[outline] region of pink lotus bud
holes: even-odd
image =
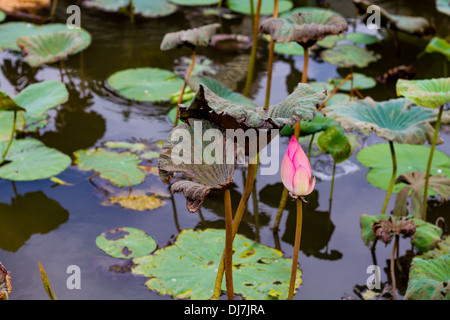
[[[281,166],[281,179],[286,189],[290,192],[291,196],[295,198],[309,194],[313,191],[316,181],[314,177],[311,180],[311,167],[308,159],[294,135],[292,136],[286,153],[283,158]]]

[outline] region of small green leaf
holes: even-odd
[[[352,148],[350,143],[347,137],[342,129],[338,126],[331,126],[320,135],[318,139],[318,143],[319,149],[324,153],[332,154],[331,155],[336,163],[340,163],[346,160],[351,156],[352,152]]]
[[[375,62],[381,58],[381,56],[363,47],[359,47],[355,45],[350,45],[344,44],[322,51],[321,54],[322,59],[331,64],[336,65],[339,67],[346,68],[354,67],[363,68],[367,67],[370,63]]]
[[[406,97],[418,105],[430,108],[437,108],[445,104],[450,102],[450,78],[435,78],[437,79],[415,80],[409,80],[399,79],[396,85],[397,95]]]

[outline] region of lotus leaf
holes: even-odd
[[[253,11],[251,8],[250,1],[234,0],[227,0],[228,7],[231,11],[250,15],[251,12],[256,12],[257,1],[253,1]],[[274,0],[261,0],[261,4],[260,15],[272,15],[274,8]],[[292,0],[279,0],[278,7],[279,13],[284,12],[290,10],[293,6]]]
[[[339,125],[339,124],[335,122],[333,118],[327,117],[321,113],[317,113],[313,120],[309,121],[301,121],[301,130],[300,132],[301,136],[307,135],[326,130],[332,126]],[[294,134],[294,126],[286,125],[280,132],[280,136],[290,136]]]
[[[333,35],[327,36],[321,40],[317,42],[317,46],[318,45],[323,48],[331,48],[335,46],[338,42],[346,39],[346,37],[344,34],[341,34],[337,35]]]
[[[117,153],[98,148],[99,149],[85,150],[79,150],[74,153],[76,159],[75,162],[81,170],[89,171],[94,170],[103,178],[107,179],[115,185],[122,187],[126,186],[139,184],[143,182],[146,174],[137,167],[141,161],[137,155],[127,152]]]
[[[347,30],[348,26],[346,20],[339,15],[335,14],[332,12],[320,10],[312,10],[312,11],[301,13],[300,14],[296,13],[284,18],[269,18],[262,22],[259,29],[261,33],[270,34],[273,41],[278,42],[296,42],[300,44],[305,48],[309,48],[318,41],[329,35],[337,35]]]
[[[4,21],[6,18],[6,14],[2,11],[0,9],[0,23]]]
[[[66,169],[71,163],[71,158],[54,149],[46,147],[42,142],[34,139],[24,139],[20,140],[13,140],[8,153],[5,159],[8,162],[0,167],[0,178],[16,181],[29,181],[46,179],[59,174]],[[6,150],[7,142],[0,142],[0,155]]]
[[[147,18],[150,18],[167,16],[173,13],[177,10],[177,6],[168,2],[167,0],[133,0],[134,14],[140,16]],[[130,0],[83,0],[83,6],[97,9],[102,10],[108,12],[125,12],[129,11],[128,7],[129,7]]]
[[[367,67],[371,63],[379,60],[381,56],[366,49],[367,48],[344,44],[322,51],[321,54],[322,59],[334,65],[345,68],[355,67],[362,68]]]
[[[145,144],[141,143],[132,143],[124,141],[107,141],[103,144],[108,148],[113,149],[126,149],[131,151],[132,152],[140,152],[145,150]]]
[[[441,54],[445,56],[447,60],[450,60],[450,43],[445,40],[445,39],[437,37],[433,37],[427,45],[425,49],[426,54],[427,53],[432,53],[436,52]]]
[[[352,101],[351,100],[351,96],[349,94],[343,93],[335,93],[327,102],[325,105],[326,106],[331,106],[335,104]],[[334,120],[333,121],[334,123]]]
[[[219,0],[168,0],[171,2],[178,5],[183,6],[205,6],[214,5],[219,3]]]
[[[182,173],[188,179],[193,180],[179,180],[172,184],[171,189],[172,193],[182,192],[187,200],[187,207],[190,212],[197,212],[211,190],[225,190],[233,180],[235,156],[234,143],[224,143],[223,131],[220,127],[208,121],[204,120],[189,119],[186,123],[179,125],[172,130],[164,143],[158,160],[159,174],[162,181],[168,183],[171,177],[176,173]],[[202,141],[203,133],[211,129],[215,130],[215,132],[220,133],[220,137],[214,136],[214,142]],[[184,139],[179,143],[180,137]],[[218,153],[213,155],[212,152]]]
[[[225,243],[224,230],[207,229],[198,231],[188,230],[183,230],[178,236],[175,243],[157,251],[151,255],[133,259],[136,266],[132,269],[132,273],[150,278],[146,283],[147,287],[151,290],[155,290],[162,294],[169,294],[173,297],[179,299],[207,300],[211,298],[217,273],[218,265],[220,261]],[[293,260],[282,257],[282,252],[254,242],[237,233],[233,245],[233,277],[235,294],[240,295],[245,299],[252,300],[275,299],[286,299],[289,285],[290,271]],[[297,269],[296,288],[301,284],[301,272]]]
[[[290,42],[288,43],[275,43],[274,46],[274,51],[279,54],[294,55],[304,55],[304,51],[303,47],[299,44],[295,42]]]
[[[319,137],[317,143],[320,150],[324,153],[330,154],[333,158],[336,163],[340,163],[346,160],[351,156],[352,152],[352,147],[347,137],[342,129],[338,126],[331,126],[322,133]]]
[[[437,246],[435,248],[417,256],[418,257],[426,259],[433,259],[443,255],[447,255],[450,254],[450,236],[446,235],[448,236],[444,236],[442,240],[438,242]]]
[[[426,259],[415,257],[412,262],[409,274],[408,286],[405,295],[405,299],[410,300],[450,300],[450,288],[449,284],[450,280],[450,254],[443,255],[434,259]]]
[[[353,74],[352,72],[353,80],[353,88],[361,90],[368,89],[372,88],[376,86],[376,80],[363,74],[354,72]],[[347,80],[339,89],[339,90],[346,91],[351,91],[352,87],[351,80]],[[344,80],[340,78],[336,79],[331,79],[330,82],[335,86],[337,86]]]
[[[352,33],[346,34],[345,38],[350,41],[356,44],[369,45],[376,43],[381,41],[376,37],[376,36],[364,33],[356,32]]]
[[[417,80],[408,80],[398,79],[396,86],[397,94],[405,97],[412,101],[418,105],[430,108],[437,108],[445,104],[450,102],[450,78],[435,78],[437,79]]]
[[[436,7],[438,11],[442,13],[450,16],[450,2],[449,4],[448,0],[436,0]]]
[[[138,101],[162,101],[171,99],[172,94],[180,90],[183,84],[183,80],[171,72],[157,68],[138,68],[136,69],[129,69],[117,72],[110,76],[107,81],[110,86],[128,99],[132,99]]]
[[[111,197],[109,201],[113,204],[118,204],[125,208],[138,211],[142,211],[153,210],[159,208],[167,203],[159,197],[155,195],[148,195],[144,194],[142,195],[137,195],[119,196]]]
[[[164,51],[169,50],[186,45],[191,47],[202,46],[207,46],[209,43],[212,37],[220,26],[218,23],[214,23],[196,28],[169,33],[166,34],[161,42],[160,49]]]
[[[127,227],[120,227],[115,229],[111,229],[98,236],[95,241],[97,246],[107,254],[113,257],[118,258],[129,259],[141,257],[149,254],[154,251],[157,247],[155,240],[143,231],[135,228]]]
[[[367,174],[366,179],[374,186],[384,190],[388,189],[390,179],[392,175],[392,161],[385,161],[391,157],[389,144],[384,143],[369,146],[361,150],[357,155],[357,160],[363,165],[372,169]],[[428,146],[404,144],[396,144],[395,149],[397,164],[397,177],[408,172],[419,171],[425,172],[430,149]],[[430,175],[444,175],[450,178],[450,157],[440,150],[435,150]],[[407,184],[402,183],[394,184],[392,192],[397,193]],[[428,188],[429,194],[435,194],[432,189]]]
[[[335,104],[325,108],[324,112],[327,116],[335,118],[335,121],[339,122],[344,129],[349,130],[357,129],[362,130],[372,130],[379,136],[388,140],[401,143],[422,144],[430,137],[430,127],[429,122],[435,119],[436,115],[432,110],[418,107],[413,107],[411,102],[406,99],[399,98],[381,102],[376,102],[369,97],[362,100],[353,101]]]

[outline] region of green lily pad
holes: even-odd
[[[433,37],[427,45],[425,49],[426,54],[427,53],[432,53],[436,52],[441,54],[445,56],[449,61],[450,59],[450,43],[445,40],[445,39],[437,37]]]
[[[107,81],[110,86],[117,91],[124,97],[138,101],[161,101],[170,100],[172,95],[176,92],[180,90],[183,84],[183,80],[170,71],[157,68],[140,68],[136,69],[129,69],[117,72],[110,76]]]
[[[228,7],[231,11],[250,15],[252,10],[251,11],[250,1],[234,0],[227,0]],[[260,15],[273,15],[274,7],[274,0],[262,0],[261,4]],[[279,0],[279,13],[281,13],[290,10],[293,6],[292,1],[288,0]],[[253,12],[256,12],[257,1],[253,1]]]
[[[93,170],[99,173],[99,176],[110,181],[115,185],[122,187],[132,185],[136,185],[142,183],[145,178],[146,174],[137,167],[141,161],[137,155],[128,152],[118,153],[107,151],[98,147],[98,149],[76,151],[74,154],[76,158],[75,162],[81,170],[89,171]]]
[[[436,113],[430,109],[413,106],[411,102],[406,99],[401,98],[388,100],[383,102],[376,102],[369,97],[362,100],[338,103],[325,108],[324,113],[328,116],[334,118],[344,129],[349,130],[357,129],[362,131],[369,130],[373,131],[379,136],[388,140],[401,143],[422,144],[428,140],[433,129],[428,123],[436,118]]]
[[[130,151],[135,153],[136,152],[144,151],[145,149],[145,144],[141,143],[132,143],[124,141],[108,141],[104,142],[104,144],[107,148],[114,149],[125,149],[130,150]]]
[[[353,88],[356,89],[360,90],[369,89],[375,87],[377,83],[375,79],[371,77],[369,77],[363,74],[354,72],[352,75],[353,77]],[[351,80],[347,80],[339,89],[339,90],[346,91],[351,91]],[[334,86],[338,86],[343,80],[342,78],[337,78],[339,79],[331,79],[330,81]]]
[[[438,242],[437,246],[435,248],[417,256],[418,257],[426,259],[433,259],[441,256],[450,254],[450,236],[446,235],[448,236],[444,236],[442,240]]]
[[[83,29],[78,29],[68,30],[67,26],[66,24],[56,23],[48,24],[40,26],[24,22],[8,22],[0,25],[0,50],[10,49],[16,51],[21,51],[17,44],[17,40],[22,37],[27,36],[59,32],[63,31],[68,32],[79,34],[84,38],[84,40],[89,42],[91,41],[91,37],[89,33]]]
[[[356,44],[368,45],[376,43],[381,41],[376,37],[376,36],[364,33],[356,32],[352,33],[346,34],[345,38],[351,42],[355,43]]]
[[[422,252],[426,252],[435,248],[440,241],[441,233],[441,229],[433,224],[424,221],[420,219],[412,218],[410,216],[406,217],[414,223],[415,227],[415,232],[411,236],[411,243],[418,249]],[[374,241],[375,235],[373,232],[373,227],[374,223],[383,219],[389,219],[394,216],[384,215],[380,214],[380,215],[373,216],[366,214],[362,214],[360,218],[360,222],[361,232],[362,239],[365,245],[369,245],[370,242]],[[395,217],[395,219],[399,219],[402,217]]]
[[[167,0],[133,0],[134,14],[140,16],[147,18],[151,18],[167,16],[172,14],[177,10],[177,6],[168,2]],[[119,12],[128,13],[129,0],[84,0],[82,4],[86,7],[93,8],[104,11],[109,12]]]
[[[430,108],[437,108],[445,104],[450,102],[450,78],[435,78],[437,79],[417,80],[409,80],[399,79],[396,85],[397,95],[406,97],[418,105]]]
[[[0,23],[4,21],[6,18],[6,14],[2,11],[0,9]]]
[[[215,34],[217,30],[221,25],[217,23],[214,23],[191,29],[178,31],[178,32],[167,33],[164,37],[159,48],[164,51],[169,50],[186,45],[193,47],[200,46],[206,46],[210,43],[211,37]]]
[[[391,157],[389,144],[384,143],[369,146],[358,152],[357,159],[361,164],[372,169],[366,174],[366,179],[374,186],[383,190],[387,190],[392,173],[392,161],[388,161]],[[421,171],[425,172],[430,151],[430,147],[421,145],[399,144],[394,144],[397,163],[397,177],[408,172],[417,171]],[[430,173],[432,175],[444,175],[450,178],[450,156],[439,150],[435,150]],[[406,184],[402,183],[394,184],[393,192],[397,194]],[[433,190],[429,189],[428,194],[435,194]]]
[[[317,113],[313,120],[309,121],[302,121],[301,124],[300,136],[304,136],[312,134],[318,132],[326,130],[332,126],[340,124],[335,122],[333,118],[327,117],[321,113]],[[294,133],[294,126],[286,125],[280,132],[280,136],[292,136]]]
[[[280,42],[281,43],[275,43],[274,46],[274,52],[279,53],[277,54],[293,55],[297,55],[301,56],[304,55],[304,50],[302,46],[296,42],[288,42],[284,43]]]
[[[308,82],[308,85],[312,87],[317,93],[322,92],[326,90],[328,94],[332,92],[334,89],[335,88],[333,84],[328,82]]]
[[[324,153],[330,154],[333,158],[336,163],[340,163],[346,160],[351,156],[352,152],[352,147],[347,137],[342,129],[338,126],[331,126],[320,135],[317,142],[319,149]]]
[[[351,97],[349,94],[343,93],[338,93],[340,92],[336,93],[329,99],[325,105],[326,107],[331,106],[335,104],[347,102],[351,101]]]
[[[25,36],[17,39],[17,45],[26,53],[25,60],[31,67],[38,67],[47,63],[54,63],[66,59],[69,55],[73,55],[82,51],[90,45],[91,41],[90,37],[88,39],[79,32],[74,32],[70,31],[62,31],[49,33]]]
[[[121,228],[112,229],[105,232],[98,236],[95,241],[97,246],[107,254],[115,258],[129,259],[141,257],[149,254],[154,251],[157,247],[155,240],[143,231],[135,228],[127,227],[119,227]],[[112,237],[115,239],[107,239]]]
[[[136,266],[132,269],[132,273],[150,278],[146,283],[147,287],[162,294],[167,294],[179,299],[207,300],[212,297],[218,267],[225,243],[225,230],[207,229],[202,231],[184,230],[179,234],[175,243],[157,251],[151,255],[133,259]],[[233,274],[234,292],[245,299],[252,300],[277,299],[286,299],[288,292],[292,259],[282,258],[282,252],[254,242],[237,233],[233,245]],[[296,288],[301,282],[301,272],[297,269]]]
[[[359,47],[354,45],[346,45],[344,44],[322,51],[321,54],[322,59],[331,64],[346,68],[355,67],[362,68],[367,67],[371,63],[379,60],[381,56],[363,47]]]
[[[214,5],[218,4],[220,0],[168,0],[171,2],[178,5],[183,6],[205,6]]]
[[[346,37],[344,34],[340,34],[338,35],[332,35],[328,36],[317,42],[317,46],[318,45],[323,48],[331,48],[335,46],[338,42],[346,39]]]
[[[412,34],[421,35],[425,34],[430,28],[430,24],[428,20],[422,17],[416,17],[397,15],[390,15],[393,26],[397,29],[404,32]]]
[[[312,46],[318,41],[330,35],[337,35],[347,30],[348,26],[347,21],[341,16],[330,11],[318,10],[314,10],[302,13],[303,14],[294,13],[289,16],[282,18],[269,18],[263,21],[259,28],[260,33],[270,34],[273,41],[278,42],[296,42],[307,48]]]
[[[14,111],[12,112],[26,111],[26,109],[25,109],[19,105],[6,93],[2,91],[0,91],[0,110],[1,112]]]
[[[426,259],[415,257],[412,262],[409,274],[408,286],[405,295],[405,299],[410,300],[450,300],[450,288],[449,284],[450,280],[450,255],[443,255],[434,259]]]
[[[450,16],[450,3],[447,1],[449,0],[436,0],[436,7],[437,11],[441,12],[442,13]]]
[[[57,175],[67,169],[71,162],[71,158],[54,149],[46,147],[42,142],[34,139],[23,139],[19,140],[14,140],[5,159],[10,162],[0,167],[0,178],[16,181],[29,181],[45,179]],[[0,152],[2,155],[8,143],[4,141],[0,143]]]

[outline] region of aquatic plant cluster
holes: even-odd
[[[47,65],[57,66],[62,81],[47,80],[28,84],[12,95],[0,90],[0,180],[10,181],[18,199],[15,182],[51,180],[55,185],[72,188],[73,184],[58,177],[71,167],[90,176],[86,179],[102,196],[107,205],[143,212],[156,210],[179,196],[184,197],[188,214],[203,216],[201,210],[212,198],[220,200],[224,226],[178,230],[177,238],[160,248],[155,238],[140,228],[122,226],[107,230],[94,238],[96,248],[117,262],[108,269],[145,277],[148,290],[175,299],[217,300],[226,294],[227,299],[297,299],[301,293],[303,282],[309,281],[302,271],[302,239],[310,226],[304,214],[314,200],[314,192],[319,184],[330,184],[328,215],[334,202],[351,202],[353,197],[333,199],[336,179],[350,173],[341,170],[353,155],[368,170],[366,178],[372,188],[386,191],[383,203],[371,208],[371,215],[362,211],[359,220],[362,240],[376,262],[376,243],[393,244],[389,268],[390,278],[381,288],[379,271],[359,296],[364,299],[450,300],[450,238],[445,227],[448,223],[443,215],[431,221],[429,199],[445,202],[450,198],[450,156],[435,146],[446,144],[440,135],[449,122],[450,82],[447,72],[450,50],[449,39],[437,34],[435,26],[425,18],[394,14],[366,0],[349,1],[356,14],[354,18],[345,17],[333,9],[332,0],[308,7],[289,0],[133,0],[127,1],[83,0],[80,8],[115,17],[125,15],[133,25],[140,20],[168,18],[182,7],[185,13],[200,8],[207,24],[197,19],[195,27],[166,33],[160,42],[160,52],[186,50],[189,54],[178,73],[155,66],[124,68],[108,76],[105,81],[109,94],[133,104],[171,104],[166,119],[170,129],[165,140],[151,141],[108,140],[95,148],[80,148],[69,154],[48,146],[39,139],[39,133],[51,127],[52,115],[70,99],[64,61],[81,57],[95,39],[87,29],[53,21],[59,1],[53,0],[48,17],[15,8],[0,9],[0,49],[16,53],[32,71]],[[276,204],[271,231],[276,235],[286,207],[295,210],[295,217],[288,220],[294,229],[292,255],[244,236],[239,228],[248,213],[248,202],[252,196],[255,221],[258,217],[257,180],[265,176],[274,176],[283,183],[280,191],[269,196]],[[381,43],[391,34],[398,45],[401,35],[428,40],[417,59],[430,55],[442,58],[442,73],[437,77],[417,80],[408,66],[399,65],[377,79],[364,73],[364,69],[383,60],[382,54],[369,49],[370,45]],[[198,54],[206,47],[246,54],[241,90],[224,83],[212,60]],[[272,90],[276,55],[300,58],[303,66],[287,95],[274,104]],[[344,76],[323,81],[311,81],[311,56],[344,72]],[[14,274],[8,271],[8,260],[0,264],[0,301],[14,297]],[[259,64],[262,43],[265,47],[264,105],[259,105],[253,96]],[[251,25],[251,35],[224,33],[224,21],[246,17]],[[397,97],[381,101],[362,94],[384,82],[392,83]],[[399,260],[400,237],[410,239],[413,255],[406,267]],[[171,191],[135,190],[150,176],[156,177]],[[59,293],[54,291],[41,262],[38,268],[49,299],[56,299]],[[242,173],[242,192],[237,203],[232,202],[238,172]],[[449,4],[438,0],[435,8],[448,22]],[[320,156],[332,165],[328,175],[317,169]],[[374,136],[379,143],[363,146],[359,140]],[[398,281],[400,274],[408,280],[400,294]],[[330,223],[328,219],[322,233],[329,233]],[[357,31],[357,24],[365,26],[364,32]],[[86,88],[80,74],[82,95]],[[375,21],[376,29],[367,27]]]

